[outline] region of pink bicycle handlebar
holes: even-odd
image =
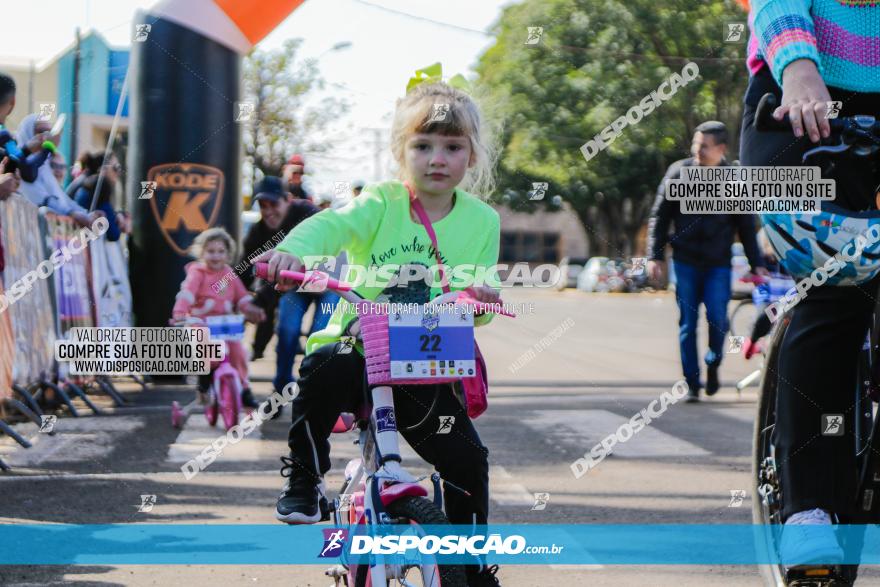
[[[282,270],[278,272],[278,276],[290,279],[297,282],[322,281],[326,278],[326,289],[331,289],[336,291],[345,292],[350,291],[354,288],[350,284],[344,283],[329,277],[326,273],[318,271],[311,271],[301,272]],[[254,265],[256,276],[268,281],[268,263],[257,263]]]
[[[317,280],[322,281],[326,278],[326,288],[341,292],[350,292],[354,286],[329,277],[326,273],[318,271],[297,272],[281,270],[278,275],[292,280],[296,282],[304,282],[308,280]],[[489,304],[480,302],[463,291],[453,292],[456,302],[473,305],[476,312],[489,312],[510,317],[516,317],[515,314],[503,308],[500,303],[496,304]],[[254,267],[256,276],[268,281],[268,263],[256,263]]]
[[[748,283],[752,283],[756,285],[760,285],[769,282],[769,278],[760,275],[754,274],[749,274],[739,278],[740,282]]]

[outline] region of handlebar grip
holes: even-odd
[[[775,110],[779,105],[776,96],[771,93],[765,93],[759,102],[754,119],[754,126],[757,131],[762,132],[774,132],[791,131],[791,125],[788,113],[785,115],[781,121],[777,121],[772,115]],[[837,132],[844,130],[847,124],[843,119],[837,118],[829,118],[828,123],[831,130]]]
[[[326,289],[330,289],[341,292],[346,292],[352,290],[353,286],[349,284],[341,282],[335,279],[328,277],[321,272],[314,271],[300,272],[282,270],[278,272],[278,276],[287,278],[296,282],[307,282],[312,275],[326,276]],[[268,281],[268,263],[256,263],[254,266],[256,276],[260,278]]]
[[[754,126],[757,131],[762,132],[768,132],[773,131],[777,132],[784,131],[791,131],[791,126],[787,113],[781,121],[776,120],[772,115],[775,110],[779,105],[776,96],[771,93],[765,93],[759,101],[754,120]]]

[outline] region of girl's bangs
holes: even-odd
[[[472,130],[460,108],[454,103],[448,104],[449,108],[445,111],[439,107],[448,105],[443,103],[434,103],[426,100],[413,119],[416,123],[410,129],[412,133],[430,134],[435,133],[450,136],[470,136]]]

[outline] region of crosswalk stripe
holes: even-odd
[[[756,413],[754,406],[749,406],[747,407],[717,408],[712,411],[722,416],[731,418],[752,425],[755,419]]]
[[[218,419],[217,426],[211,427],[202,413],[193,413],[186,421],[183,428],[173,443],[169,446],[166,458],[166,463],[184,463],[194,458],[218,438],[227,434],[223,426],[222,417]],[[259,441],[263,438],[259,425],[237,443],[228,443],[223,450],[221,458],[233,461],[258,461],[266,458],[264,451],[258,449],[263,445]]]
[[[535,502],[533,494],[526,490],[524,486],[514,481],[512,476],[503,466],[490,466],[489,476],[490,484],[490,499],[498,505],[520,507],[527,510],[531,508]]]
[[[582,410],[538,410],[522,418],[523,423],[559,444],[575,447],[580,451],[589,453],[591,448],[608,436],[616,433],[620,426],[630,421],[628,418],[606,410]],[[613,447],[613,455],[617,457],[630,458],[640,458],[674,456],[704,456],[712,453],[696,445],[672,435],[662,432],[652,425],[647,425],[625,442],[618,442]]]

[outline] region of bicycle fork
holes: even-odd
[[[390,523],[381,501],[380,492],[386,483],[416,483],[417,479],[402,469],[396,415],[394,409],[392,388],[388,386],[379,386],[372,389],[373,408],[371,416],[375,445],[375,471],[369,472],[365,485],[364,501],[368,524],[376,525]],[[377,555],[370,569],[371,581],[373,585],[385,585],[387,578],[384,555]]]

